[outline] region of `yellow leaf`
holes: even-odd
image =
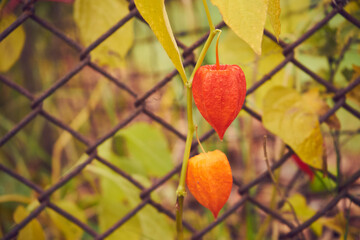
[[[308,205],[307,206],[306,199],[300,194],[297,193],[288,198],[288,202],[290,203],[296,214],[297,219],[300,221],[300,224],[315,215],[316,211]],[[322,233],[322,227],[324,218],[322,217],[310,225],[311,228],[319,237]],[[282,209],[282,211],[287,212],[292,214],[287,215],[287,218],[292,219],[294,219],[290,205],[287,202]]]
[[[224,22],[242,39],[251,47],[256,54],[261,55],[261,45],[266,18],[268,6],[268,0],[250,0],[252,1],[244,0],[211,0],[214,5],[217,6],[223,17]]]
[[[346,5],[344,8],[347,12],[351,14],[355,14],[357,10],[358,11],[360,9],[360,5],[359,2],[353,1],[352,1],[347,4]]]
[[[129,12],[128,7],[128,2],[125,0],[104,0],[100,1],[94,0],[76,0],[74,4],[74,18],[80,33],[80,38],[85,45],[88,45],[97,39],[121,19]],[[114,33],[91,52],[92,59],[99,62],[102,65],[108,65],[114,67],[119,67],[119,65],[123,64],[123,60],[131,47],[134,39],[133,26],[133,21],[132,19]]]
[[[316,15],[320,15],[318,11],[313,11],[310,8],[311,4],[311,0],[304,0],[300,1],[296,0],[286,0],[281,2],[281,10],[282,12],[281,17],[282,29],[282,34],[289,38],[293,40],[297,39],[299,35],[304,31],[310,27],[308,26],[314,23],[314,19]]]
[[[222,35],[223,40],[220,42],[219,49],[222,61],[231,64],[236,64],[240,66],[246,74],[247,86],[250,86],[267,74],[282,61],[284,60],[284,56],[282,53],[282,48],[268,38],[264,37],[262,43],[262,54],[260,58],[255,54],[253,50],[242,40],[231,31],[225,31]],[[291,85],[292,80],[285,76],[285,69],[282,69],[274,75],[252,94],[251,96],[256,96],[247,99],[248,103],[257,111],[261,111],[263,103],[264,96],[272,87],[277,86]]]
[[[0,196],[0,203],[11,202],[16,202],[28,204],[31,202],[31,198],[22,195],[16,194],[7,194]]]
[[[18,240],[45,240],[45,235],[41,226],[37,219],[33,219],[23,228],[20,231],[17,237]],[[18,206],[15,211],[14,215],[14,219],[16,223],[19,223],[29,215],[29,212],[22,206]]]
[[[316,104],[316,102],[308,101],[306,95],[302,97],[299,93],[292,89],[278,86],[269,90],[269,91],[264,98],[263,113],[263,121],[265,128],[278,136],[295,151],[295,152],[304,162],[313,167],[320,169],[322,168],[323,140],[317,115],[310,108],[309,104]]]
[[[324,219],[322,222],[324,226],[329,227],[327,228],[331,229],[340,234],[340,238],[338,239],[345,239],[344,237],[346,230],[346,225],[349,224],[347,219],[344,217],[343,212],[339,212],[338,214],[333,217]],[[354,239],[351,235],[356,236],[356,234],[359,234],[359,230],[353,227],[349,226],[348,225],[349,228],[347,238],[347,240],[352,240]]]
[[[315,89],[311,89],[307,92],[302,95],[302,103],[301,103],[306,110],[313,113],[318,115],[319,117],[327,113],[330,109],[330,108],[327,104],[320,96],[319,89],[317,88],[313,88]],[[335,114],[333,114],[325,121],[329,126],[330,127],[339,130],[341,126],[339,119],[337,118]]]
[[[165,7],[164,0],[151,0],[153,1],[145,0],[135,0],[135,4],[137,8],[141,15],[149,25],[157,38],[163,47],[178,71],[183,81],[186,82],[186,75],[182,63],[179,51],[172,31],[168,17]]]
[[[8,71],[19,58],[23,48],[25,40],[25,33],[22,26],[18,26],[13,32],[0,42],[0,72],[4,72]],[[6,14],[2,13],[0,16],[0,32],[6,29],[12,23],[16,20],[16,16],[12,14]]]
[[[280,15],[281,11],[280,4],[280,0],[269,0],[268,9],[268,13],[270,21],[276,37],[278,41],[281,30]]]
[[[62,232],[65,237],[65,239],[72,240],[81,239],[81,238],[83,234],[83,230],[79,227],[69,220],[68,220],[61,215],[54,211],[49,209],[48,212],[50,217],[52,221],[58,229]],[[56,202],[55,204],[64,210],[68,212],[77,218],[84,223],[86,223],[86,216],[83,210],[78,207],[74,202],[64,200],[62,201]]]

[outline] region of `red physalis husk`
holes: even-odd
[[[199,111],[205,119],[215,130],[219,136],[220,139],[222,140],[226,130],[236,117],[241,109],[245,99],[246,93],[246,83],[245,76],[241,68],[236,65],[206,65],[200,67],[195,74],[192,85],[192,91],[195,103]]]

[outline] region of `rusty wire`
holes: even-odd
[[[136,17],[142,19],[133,2],[129,4],[129,13],[108,30],[104,29],[104,34],[86,48],[82,46],[45,20],[36,15],[34,10],[36,1],[27,1],[23,8],[23,13],[10,26],[0,33],[0,42],[26,21],[32,21],[56,36],[73,49],[78,52],[79,60],[76,66],[39,95],[36,97],[25,88],[0,74],[0,82],[19,93],[28,99],[31,111],[7,133],[0,138],[0,148],[38,115],[60,128],[66,131],[86,146],[87,160],[78,165],[48,189],[43,189],[14,171],[0,163],[0,170],[37,192],[40,205],[33,210],[24,220],[17,224],[8,232],[4,234],[3,240],[14,239],[20,230],[47,208],[50,208],[82,229],[95,239],[103,239],[119,228],[145,206],[150,205],[175,221],[174,213],[152,199],[149,195],[181,170],[181,164],[177,165],[174,169],[147,188],[122,170],[97,154],[97,147],[142,114],[146,115],[185,142],[187,137],[163,119],[146,108],[145,101],[153,94],[168,84],[178,74],[175,69],[144,94],[140,96],[124,83],[91,60],[89,53],[131,19]],[[44,101],[85,67],[90,67],[132,97],[135,110],[124,120],[120,122],[107,133],[94,142],[89,141],[86,137],[46,111],[41,107]],[[50,198],[53,193],[78,174],[89,164],[94,161],[98,161],[126,179],[142,191],[139,197],[143,200],[126,215],[105,232],[99,233],[70,213],[62,209],[51,202]],[[247,91],[247,96],[255,91],[289,63],[291,63],[308,75],[312,79],[325,87],[328,92],[333,93],[334,106],[319,119],[321,124],[339,109],[343,108],[360,120],[360,112],[350,106],[346,101],[346,94],[360,83],[360,77],[343,89],[338,89],[330,82],[313,72],[296,59],[293,50],[315,33],[335,16],[340,15],[360,29],[360,21],[345,11],[342,3],[333,2],[331,11],[293,43],[287,44],[281,40],[277,41],[276,37],[264,29],[264,35],[279,45],[283,50],[284,60],[250,87]],[[280,238],[294,238],[319,218],[335,207],[341,199],[348,198],[356,205],[360,205],[360,199],[350,194],[347,189],[360,177],[359,170],[342,183],[337,194],[312,217],[300,225],[295,226],[274,210],[269,208],[249,195],[248,194],[250,189],[267,181],[269,177],[269,172],[265,171],[250,182],[244,185],[234,180],[238,193],[243,197],[228,209],[212,223],[203,229],[196,229],[184,220],[184,225],[192,234],[192,239],[200,239],[246,203],[249,203],[288,227],[290,232],[282,234]],[[177,44],[183,49],[184,66],[194,65],[193,52],[205,42],[209,33],[206,33],[189,47],[177,40]],[[272,171],[282,166],[294,153],[288,146],[286,153],[271,166]],[[243,109],[260,122],[261,116],[245,104]],[[214,134],[214,129],[201,136],[202,142]],[[299,175],[298,171],[287,187],[288,192]],[[227,25],[222,22],[215,27],[224,29]],[[198,143],[194,141],[191,149],[195,149]],[[336,181],[336,177],[330,174],[330,178]]]

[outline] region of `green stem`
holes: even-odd
[[[176,192],[177,196],[176,220],[177,232],[177,239],[179,240],[183,240],[182,219],[183,201],[186,194],[185,182],[186,178],[187,169],[188,161],[190,154],[191,147],[193,136],[194,131],[194,127],[192,113],[192,92],[191,87],[187,86],[187,110],[188,130],[187,137],[185,147],[181,172],[178,188]]]
[[[215,30],[215,26],[213,25],[211,17],[207,3],[207,1],[205,0],[203,0],[203,4],[205,9],[207,18],[209,23],[210,28],[210,32],[213,32]]]
[[[340,151],[338,141],[338,137],[339,135],[337,131],[336,131],[332,133],[333,140],[336,156],[337,177],[336,186],[336,190],[339,191],[339,189],[341,182],[341,162],[340,164],[341,158]]]
[[[192,113],[192,92],[190,87],[187,87],[187,112],[188,126],[188,130],[186,142],[185,147],[181,172],[179,183],[177,191],[177,195],[178,197],[183,196],[185,196],[186,192],[185,187],[185,182],[187,166],[188,161],[190,154],[190,153],[194,130],[194,127]]]
[[[197,70],[201,65],[202,64],[206,54],[216,34],[221,32],[222,31],[218,29],[214,29],[216,30],[211,31],[207,39],[201,52],[198,60],[191,75],[188,83],[187,86],[191,88],[192,84],[193,78]]]
[[[182,240],[184,239],[183,234],[182,220],[183,210],[183,206],[184,196],[182,196],[177,198],[176,213],[176,222],[177,236],[177,240]]]

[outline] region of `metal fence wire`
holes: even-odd
[[[168,209],[151,197],[151,193],[159,188],[180,171],[181,163],[164,176],[153,181],[151,187],[145,187],[129,174],[97,154],[97,148],[108,139],[114,136],[119,130],[124,128],[139,115],[145,115],[178,137],[181,141],[185,142],[186,136],[175,128],[164,119],[158,116],[147,108],[145,102],[155,93],[162,89],[178,74],[175,69],[143,95],[139,95],[124,82],[115,77],[104,68],[92,61],[89,54],[99,45],[131,19],[141,17],[133,2],[129,3],[129,13],[109,29],[104,29],[104,34],[88,46],[84,47],[35,13],[36,1],[24,1],[23,6],[23,11],[10,26],[0,33],[0,42],[25,22],[31,21],[55,36],[78,52],[79,59],[77,64],[37,97],[24,87],[0,74],[0,81],[4,86],[14,90],[28,99],[29,106],[31,110],[28,114],[0,139],[0,147],[5,144],[28,124],[38,116],[65,131],[86,146],[88,158],[83,162],[75,167],[51,186],[44,189],[20,175],[16,171],[0,162],[0,170],[4,173],[20,182],[37,193],[37,198],[40,204],[24,219],[13,226],[9,231],[4,233],[3,239],[14,239],[24,227],[46,209],[51,209],[78,226],[95,239],[104,239],[119,228],[146,206],[150,206],[175,221],[174,209]],[[96,71],[115,86],[131,96],[134,109],[125,120],[121,121],[112,129],[94,142],[90,141],[80,133],[58,118],[43,109],[43,103],[55,92],[60,89],[76,75],[86,67]],[[128,213],[105,232],[98,232],[80,220],[72,213],[64,210],[51,201],[51,195],[76,176],[88,165],[94,161],[98,161],[103,164],[141,190],[140,197],[142,201],[134,209],[129,209]],[[357,169],[353,175],[346,177],[335,194],[311,217],[306,221],[299,223],[290,222],[279,213],[253,197],[248,192],[253,188],[269,182],[269,172],[265,170],[251,181],[245,184],[235,181],[235,187],[241,197],[239,201],[234,203],[214,221],[203,229],[197,229],[186,221],[186,216],[183,222],[184,226],[191,234],[191,239],[202,239],[208,233],[246,204],[251,204],[263,214],[268,215],[280,223],[287,226],[286,231],[282,232],[279,238],[284,239],[299,239],[303,238],[302,232],[318,219],[324,216],[336,207],[340,200],[348,199],[355,205],[360,206],[360,199],[348,192],[360,176],[360,168],[354,165]],[[347,103],[346,94],[357,86],[360,82],[360,76],[343,89],[338,89],[331,82],[315,73],[298,60],[294,54],[294,50],[338,14],[358,28],[360,28],[360,21],[343,9],[347,2],[333,1],[332,9],[325,17],[315,24],[294,42],[289,43],[279,40],[268,31],[264,29],[264,37],[270,39],[283,49],[284,60],[246,90],[248,95],[253,93],[288,64],[291,63],[306,74],[312,79],[326,88],[327,92],[335,94],[333,98],[334,105],[330,110],[320,117],[321,124],[340,109],[344,109],[349,113],[360,120],[360,112],[355,109]],[[193,52],[205,42],[209,33],[206,33],[189,47],[177,40],[178,44],[182,51],[185,66],[194,65]],[[286,153],[271,165],[272,172],[282,166],[294,153],[288,146]],[[262,117],[245,103],[243,110],[261,123]],[[295,174],[292,181],[283,184],[289,192],[299,175]],[[205,141],[214,134],[213,130],[200,137],[201,141]],[[217,25],[217,28],[227,28],[226,24],[222,22]],[[195,140],[192,146],[193,150],[198,146]],[[336,181],[336,177],[330,174],[330,178]],[[1,181],[1,185],[7,183]]]

